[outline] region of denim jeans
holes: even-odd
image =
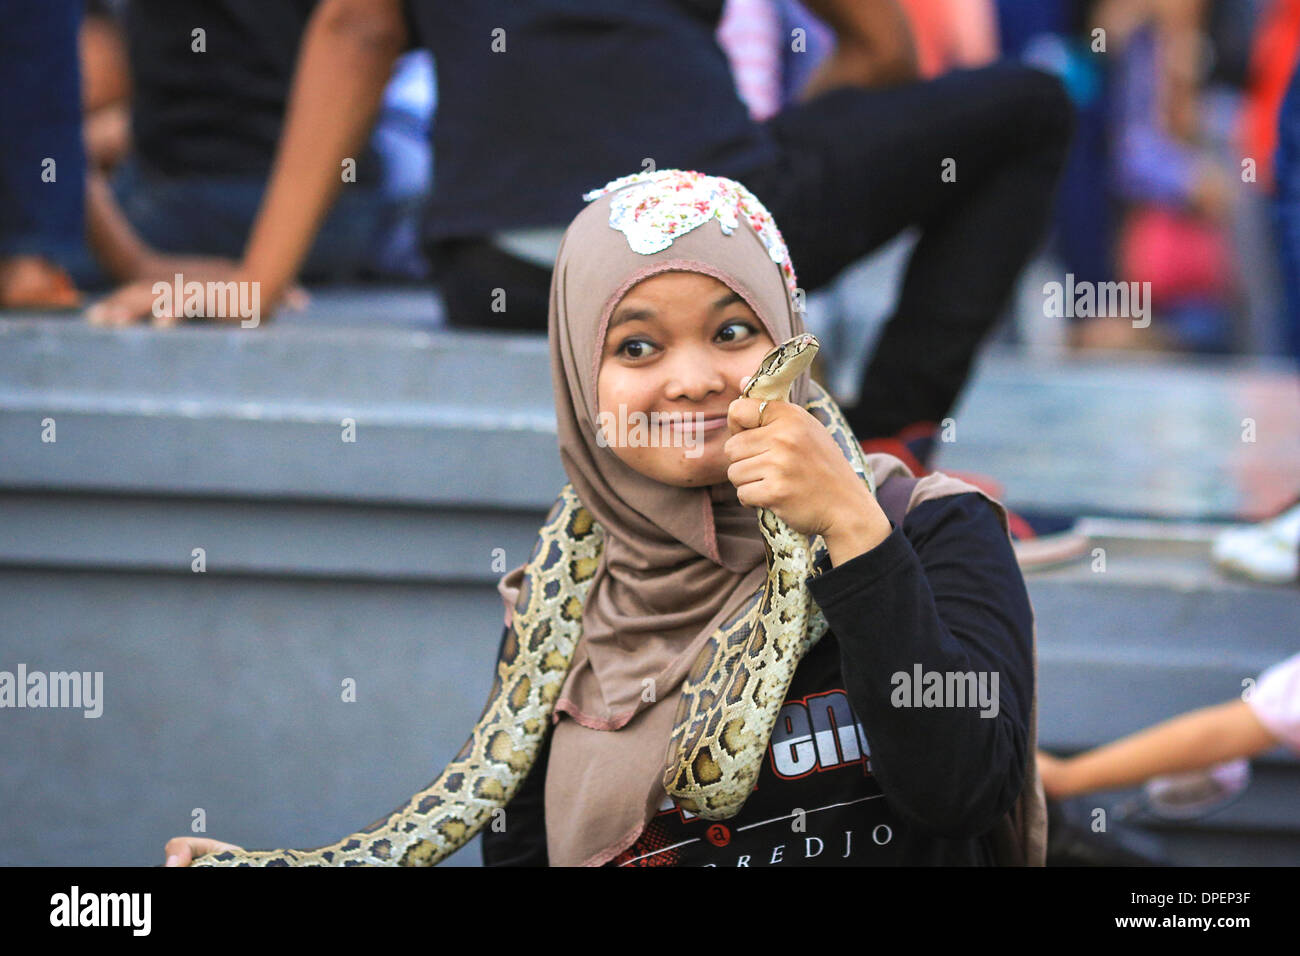
[[[1300,365],[1300,67],[1296,68],[1280,111],[1278,146],[1275,165],[1276,197],[1274,211],[1284,292],[1284,343],[1295,360]]]
[[[268,181],[265,177],[220,177],[202,176],[168,177],[146,172],[139,163],[129,159],[114,176],[113,189],[122,210],[138,234],[155,249],[162,252],[222,256],[238,260],[242,255]],[[385,201],[377,187],[352,183],[344,187],[316,237],[299,277],[306,282],[349,280],[371,270],[371,257],[385,213]]]
[[[84,230],[85,158],[82,140],[78,33],[84,0],[0,0],[0,149],[0,256],[20,254],[43,255],[62,264],[82,247]]]

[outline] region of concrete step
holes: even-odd
[[[146,328],[108,330],[44,319],[0,324],[0,487],[53,491],[155,493],[225,497],[313,499],[503,507],[545,507],[564,481],[556,453],[549,367],[544,341],[534,336],[465,335],[387,330],[277,328],[273,331],[178,328],[165,334]],[[47,418],[55,421],[55,443],[40,440]]]
[[[105,672],[105,717],[91,721],[69,712],[6,712],[0,754],[14,797],[0,812],[0,863],[153,863],[165,838],[187,831],[193,807],[206,808],[209,833],[253,846],[322,844],[371,821],[424,784],[458,747],[481,709],[502,620],[496,578],[526,559],[542,516],[564,479],[556,453],[547,345],[541,336],[449,333],[408,292],[395,296],[319,295],[311,312],[256,330],[202,328],[105,330],[62,319],[0,320],[0,667]],[[954,419],[956,441],[940,444],[940,467],[992,473],[1014,507],[1067,508],[1081,514],[1104,557],[1028,576],[1039,628],[1041,743],[1059,752],[1094,746],[1175,714],[1239,695],[1243,680],[1295,651],[1299,592],[1222,578],[1207,561],[1216,520],[1270,512],[1294,495],[1300,460],[1295,376],[1269,364],[1032,363],[1002,352],[985,358]],[[1257,780],[1240,803],[1202,822],[1153,829],[1180,861],[1300,862],[1300,764],[1277,752],[1257,761]],[[340,701],[342,678],[358,680],[357,704]],[[1243,417],[1255,418],[1257,442],[1239,440]],[[57,442],[41,442],[42,419],[56,420]],[[356,421],[356,442],[342,441],[343,418]],[[194,548],[204,548],[205,573],[192,571]]]
[[[281,324],[250,330],[203,328],[100,330],[69,320],[31,319],[0,323],[0,486],[129,491],[162,485],[182,493],[545,507],[563,476],[555,454],[552,395],[545,339],[536,335],[422,331],[373,325]],[[1267,517],[1295,496],[1300,467],[1300,385],[1292,368],[1272,362],[1111,359],[1031,360],[995,351],[982,360],[938,447],[937,468],[988,473],[1006,485],[1005,501],[1020,509],[1206,520]],[[39,443],[42,419],[54,417],[66,446]],[[356,442],[342,441],[343,419],[356,421]],[[493,465],[521,461],[530,466],[502,476]],[[197,447],[207,451],[202,469],[187,460]],[[470,481],[466,461],[479,465]]]
[[[1029,359],[1002,351],[987,352],[952,417],[951,441],[939,441],[935,468],[982,472],[1005,483],[1005,500],[1016,508],[1081,514],[1219,520],[1252,520],[1273,515],[1300,492],[1300,379],[1292,363],[1255,359],[1217,359],[1110,355],[1053,359]]]

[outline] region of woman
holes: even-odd
[[[550,345],[561,459],[578,497],[606,533],[603,549],[582,610],[582,636],[555,705],[550,735],[500,822],[484,831],[485,863],[546,865],[990,864],[997,861],[996,833],[1025,790],[1042,810],[1035,764],[1033,615],[998,505],[972,487],[936,472],[914,485],[905,522],[891,523],[828,430],[802,406],[822,393],[805,372],[795,382],[789,403],[739,399],[742,381],[774,345],[803,332],[794,272],[776,226],[752,194],[731,180],[667,169],[614,181],[569,226],[556,260],[550,303]],[[830,628],[798,666],[767,749],[757,787],[736,817],[711,823],[675,807],[662,786],[664,760],[684,677],[718,625],[747,603],[768,577],[765,549],[753,508],[769,508],[796,531],[823,536],[833,565],[806,583]],[[1042,818],[1033,810],[1015,826],[1030,859],[1041,863]],[[525,570],[522,565],[501,579],[508,636]],[[878,486],[907,472],[893,457],[868,456]],[[646,442],[629,421],[686,419]],[[186,863],[192,846],[204,853],[216,844],[180,838],[167,848]],[[965,676],[969,700],[949,696]]]
[[[738,398],[743,381],[773,345],[802,332],[793,271],[777,229],[756,199],[730,180],[666,171],[612,182],[570,226],[558,256],[551,298],[550,336],[561,458],[579,496],[607,532],[606,549],[583,614],[583,640],[559,699],[552,738],[507,812],[507,828],[483,835],[486,863],[923,864],[991,863],[985,835],[1012,806],[1025,779],[1033,680],[1032,611],[997,506],[972,487],[938,474],[917,485],[906,534],[892,526],[823,426],[801,407],[817,387],[804,375],[787,403],[768,404],[760,426],[759,401]],[[768,507],[797,531],[823,534],[834,566],[809,585],[831,628],[795,671],[757,786],[738,817],[712,824],[673,807],[659,781],[682,678],[714,627],[762,585],[767,571],[753,507]],[[592,423],[601,414],[704,413],[697,449],[601,446]],[[998,673],[999,713],[983,718],[977,708],[895,706],[918,667],[921,673]],[[879,454],[868,459],[880,480],[900,463]],[[501,582],[508,609],[522,570]],[[727,236],[719,222],[739,205],[736,230]]]

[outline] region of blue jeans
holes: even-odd
[[[137,162],[129,160],[118,170],[113,183],[114,195],[132,226],[149,245],[161,252],[241,258],[268,180],[261,177],[168,177],[149,173]],[[346,184],[318,233],[299,276],[305,282],[352,280],[372,270],[372,250],[385,219],[388,204],[377,186]]]
[[[1276,193],[1274,212],[1283,282],[1284,298],[1283,327],[1284,343],[1300,365],[1300,66],[1292,78],[1280,112],[1278,146],[1275,165]]]
[[[77,39],[84,0],[0,0],[0,151],[0,256],[23,254],[44,256],[63,263],[82,246],[84,231],[85,160],[81,129],[81,97]]]

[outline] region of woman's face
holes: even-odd
[[[710,276],[689,272],[664,272],[638,283],[626,294],[611,315],[599,369],[597,386],[601,431],[598,438],[633,469],[662,483],[684,487],[713,485],[725,481],[729,462],[722,448],[728,437],[727,418],[729,404],[740,395],[740,380],[755,371],[764,356],[775,344],[751,308],[727,285]]]

